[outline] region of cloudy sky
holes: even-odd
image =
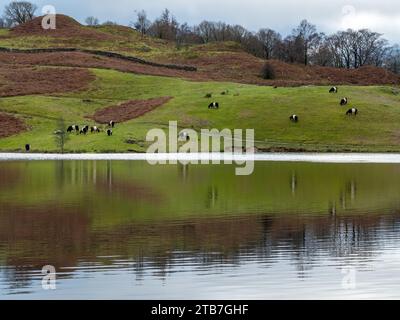
[[[255,31],[262,27],[272,28],[286,35],[301,19],[305,18],[317,25],[320,31],[329,33],[340,29],[353,28],[368,28],[384,34],[386,38],[392,41],[400,42],[400,0],[394,0],[301,0],[212,0],[93,0],[31,0],[41,8],[45,5],[54,5],[58,13],[68,14],[83,22],[87,16],[96,16],[102,21],[111,20],[123,24],[127,24],[134,19],[135,11],[145,9],[150,19],[156,18],[164,8],[168,7],[180,22],[187,22],[191,24],[198,23],[205,19],[215,21],[223,21],[234,24],[241,24],[250,30]],[[0,3],[6,3],[11,0],[0,0]]]

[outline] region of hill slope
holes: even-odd
[[[32,151],[58,151],[54,138],[54,131],[58,129],[61,117],[66,125],[96,125],[103,129],[103,133],[83,135],[70,134],[64,150],[71,152],[144,152],[149,144],[144,141],[148,130],[155,128],[166,128],[169,121],[178,121],[179,127],[192,129],[229,128],[255,129],[256,147],[268,151],[400,151],[400,92],[397,76],[379,68],[367,67],[356,70],[342,70],[330,68],[291,65],[278,61],[269,61],[276,68],[277,80],[269,81],[260,78],[259,73],[264,61],[246,53],[235,43],[215,43],[178,50],[172,44],[148,38],[142,38],[132,29],[118,26],[86,27],[65,16],[59,16],[59,30],[44,34],[38,27],[38,19],[10,31],[0,33],[0,46],[11,48],[75,48],[111,51],[158,62],[193,65],[199,68],[196,72],[146,64],[91,52],[75,51],[30,53],[0,52],[0,151],[22,151],[26,143],[32,144]],[[119,120],[112,137],[108,137],[104,132],[108,120]],[[345,117],[348,107],[358,107],[358,117]],[[330,84],[341,84],[338,95],[328,94]],[[216,100],[222,105],[220,110],[208,110],[207,105]],[[339,101],[342,96],[349,96],[350,104],[340,108]],[[290,123],[289,117],[295,113],[301,118],[298,124]],[[142,52],[136,48],[143,45],[150,49]],[[278,85],[277,89],[259,85]],[[299,86],[304,84],[320,86]]]
[[[177,73],[151,68],[139,68],[133,63],[129,63],[96,57],[92,55],[76,55],[72,53],[57,53],[50,55],[37,55],[30,57],[13,55],[14,63],[22,63],[59,66],[101,67],[153,75],[179,76],[187,79],[200,80],[230,81],[253,84],[286,86],[309,85],[309,84],[324,85],[355,84],[359,85],[390,84],[398,84],[400,77],[381,68],[367,67],[356,70],[349,70],[288,64],[280,61],[270,61],[276,71],[277,78],[273,81],[261,79],[260,74],[264,61],[243,51],[239,45],[234,43],[214,43],[186,47],[178,50],[173,43],[148,37],[143,37],[131,28],[122,26],[108,26],[88,27],[65,15],[56,15],[57,26],[56,30],[45,30],[41,28],[42,17],[37,18],[25,24],[18,26],[0,37],[0,47],[21,49],[44,48],[76,48],[109,51],[142,58],[151,61],[196,66],[198,73]],[[9,59],[7,55],[0,59],[4,60]]]
[[[92,119],[95,114],[121,104],[131,113],[130,105],[135,109],[135,99],[140,101],[165,97],[173,97],[169,102],[150,109],[151,111],[137,118],[124,118],[123,122],[117,124],[112,137],[107,137],[105,133],[82,135],[70,134],[64,150],[71,152],[144,152],[149,144],[144,141],[148,130],[155,128],[168,128],[168,121],[177,121],[180,128],[192,128],[198,131],[203,128],[230,128],[255,129],[256,146],[261,150],[314,151],[400,151],[400,132],[398,126],[400,119],[400,95],[397,89],[384,86],[380,87],[342,86],[339,93],[350,97],[350,105],[346,107],[339,107],[339,96],[328,93],[328,87],[277,88],[217,82],[195,82],[172,78],[138,75],[108,70],[91,69],[97,79],[90,84],[88,89],[63,94],[19,96],[0,99],[0,112],[11,114],[24,121],[29,130],[8,138],[0,139],[0,151],[22,151],[25,143],[31,143],[33,151],[57,151],[53,133],[58,127],[58,120],[61,116],[67,125],[78,124],[98,125],[104,130],[105,126],[97,123]],[[346,117],[345,112],[350,106],[356,106],[359,110],[358,117]],[[210,111],[207,107],[211,100],[217,100],[221,106],[220,110]],[[298,124],[289,123],[289,114],[299,114],[300,120]],[[205,93],[212,93],[213,97],[209,99],[205,98]],[[121,116],[119,107],[114,117]],[[113,114],[107,113],[110,120],[114,118]]]

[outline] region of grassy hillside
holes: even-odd
[[[259,73],[264,61],[246,53],[236,43],[214,43],[177,49],[173,43],[141,36],[129,27],[115,26],[85,27],[67,16],[57,15],[57,30],[42,30],[39,18],[10,30],[0,30],[0,47],[25,49],[62,47],[113,51],[158,62],[170,62],[197,66],[198,72],[176,70],[82,52],[21,53],[0,52],[0,134],[0,151],[21,151],[26,143],[31,144],[33,151],[58,151],[53,134],[61,117],[67,125],[95,125],[92,114],[105,108],[123,103],[128,106],[137,100],[173,97],[166,104],[139,117],[118,124],[111,138],[103,134],[81,136],[72,134],[64,149],[69,152],[142,152],[146,150],[145,136],[149,129],[168,126],[168,121],[178,121],[180,128],[255,129],[256,146],[262,150],[323,151],[400,151],[400,102],[399,77],[382,69],[369,67],[351,70],[293,65],[271,60],[276,70],[277,80],[262,80]],[[6,134],[12,123],[18,123],[24,131],[11,137]],[[354,106],[360,110],[357,118],[345,117],[346,109]],[[328,94],[330,84],[342,84],[338,95]],[[207,107],[211,101],[218,101],[222,109],[210,111]],[[350,106],[340,107],[339,100],[345,96],[350,98]],[[295,113],[301,118],[298,124],[290,123],[288,117]],[[276,90],[271,86],[259,86],[254,84],[277,85]],[[210,92],[213,98],[204,98]]]
[[[57,127],[57,119],[62,116],[67,124],[95,124],[86,117],[92,115],[96,110],[130,100],[155,98],[165,96],[173,96],[172,101],[141,117],[120,124],[115,128],[113,137],[108,137],[104,134],[81,136],[72,134],[66,145],[66,150],[73,152],[85,151],[110,152],[144,151],[147,145],[143,142],[147,131],[152,128],[167,126],[169,120],[177,120],[181,127],[192,127],[198,130],[202,128],[254,128],[256,133],[256,145],[261,148],[282,148],[292,150],[341,151],[400,151],[400,131],[398,125],[400,121],[400,97],[396,89],[389,87],[340,87],[340,95],[328,94],[328,87],[319,87],[277,88],[218,82],[199,83],[172,78],[137,75],[108,70],[91,69],[96,77],[87,90],[80,92],[50,95],[19,96],[0,99],[0,111],[16,114],[25,120],[31,129],[16,136],[0,139],[0,150],[20,151],[26,143],[30,143],[34,151],[58,151],[54,142],[53,132]],[[345,113],[348,107],[339,107],[339,96],[347,96],[351,99],[350,106],[356,106],[360,113],[357,118],[346,117]],[[211,100],[217,100],[221,105],[221,110],[209,111],[207,107]],[[297,124],[290,123],[288,117],[294,113],[298,114],[301,121]],[[203,98],[208,93],[213,93],[213,99]],[[230,92],[226,95],[220,95],[225,90]]]

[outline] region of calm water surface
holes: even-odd
[[[235,177],[235,167],[227,165],[201,166],[164,165],[151,166],[141,161],[13,161],[0,163],[0,299],[93,299],[97,298],[144,299],[251,299],[400,298],[400,165],[376,164],[256,163],[255,173],[248,177]],[[56,290],[43,290],[41,268],[52,264],[57,270]]]

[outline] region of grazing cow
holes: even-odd
[[[208,109],[219,109],[219,103],[217,102],[212,102],[208,107]]]
[[[358,113],[358,109],[356,108],[352,108],[350,109],[346,112],[346,116],[347,115],[353,116],[352,115],[356,116]]]
[[[342,98],[340,104],[342,106],[349,104],[348,103],[348,98],[346,97],[344,98]]]
[[[107,133],[108,136],[112,136],[113,132],[110,128],[109,130],[108,128]]]
[[[72,131],[76,131],[78,134],[80,130],[79,131],[79,126],[77,125],[72,125],[68,127],[67,131],[68,133],[72,133]]]
[[[83,127],[80,131],[80,134],[82,134],[86,135],[88,132],[88,126]]]
[[[290,121],[297,123],[299,120],[299,119],[297,115],[293,115],[289,117]]]
[[[92,126],[91,129],[91,133],[99,133],[100,131],[100,129],[96,126]]]
[[[115,122],[111,120],[109,123],[109,127],[114,128],[115,124]]]
[[[179,139],[188,141],[190,140],[190,136],[185,130],[183,133],[182,131],[179,135]]]
[[[338,93],[338,88],[336,87],[332,87],[329,92],[330,93]]]
[[[26,144],[25,147],[26,152],[29,152],[30,150],[30,144]]]

